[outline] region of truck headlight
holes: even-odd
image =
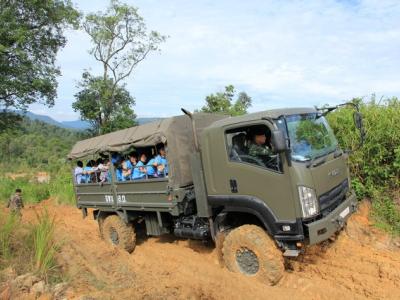
[[[319,206],[317,198],[314,190],[310,188],[303,186],[298,186],[299,197],[301,205],[303,217],[305,218],[309,218],[314,216],[318,214],[319,212]]]

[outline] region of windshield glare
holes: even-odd
[[[321,116],[316,113],[309,113],[311,114],[291,115],[286,117],[287,127],[288,130],[291,148],[291,155],[293,160],[302,161],[311,160],[326,155],[336,150],[338,146],[338,144],[332,130],[324,117]]]

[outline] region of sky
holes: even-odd
[[[252,97],[253,105],[248,111],[252,112],[281,107],[292,107],[337,104],[354,97],[364,97],[368,99],[373,92],[379,97],[400,96],[400,1],[396,0],[306,0],[302,1],[254,0],[250,1],[234,0],[191,0],[127,0],[122,1],[139,8],[139,14],[144,18],[149,30],[155,30],[169,37],[161,46],[161,51],[151,54],[139,65],[125,82],[128,90],[136,99],[135,113],[140,117],[166,117],[180,114],[181,107],[191,110],[203,107],[207,95],[224,90],[224,86],[233,84],[238,92],[244,91]],[[89,70],[94,74],[101,75],[100,64],[88,53],[91,46],[89,37],[82,31],[67,30],[66,34],[68,41],[66,47],[59,52],[57,62],[63,75],[58,78],[58,95],[55,106],[50,108],[37,104],[31,106],[30,110],[35,113],[48,115],[59,121],[78,120],[80,115],[72,110],[71,104],[75,101],[74,95],[79,91],[77,85],[84,70]],[[84,13],[105,10],[109,2],[105,1],[75,0],[76,7]]]

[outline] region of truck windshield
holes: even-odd
[[[291,147],[292,152],[291,153],[292,159],[298,161],[307,161],[324,156],[336,150],[338,146],[338,143],[328,123],[324,117],[316,113],[308,113],[310,114],[293,115],[287,116],[286,119]]]

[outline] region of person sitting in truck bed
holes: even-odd
[[[157,170],[157,164],[155,158],[153,157],[147,162],[146,167],[146,171],[148,178],[154,178],[158,177]]]
[[[131,180],[132,176],[133,170],[137,163],[137,155],[134,153],[130,153],[128,157],[129,158],[125,160],[122,165],[123,173],[125,180]]]
[[[122,161],[120,160],[118,160],[114,165],[115,170],[116,174],[116,180],[120,182],[126,181],[125,177],[123,176],[123,172]]]
[[[84,170],[82,180],[85,183],[91,183],[91,175],[93,172],[93,161],[91,160],[89,161],[88,161],[86,165],[83,170]]]
[[[83,165],[82,161],[77,161],[77,166],[75,167],[74,174],[75,183],[77,184],[81,184],[82,182],[83,175],[84,171],[83,169]]]
[[[166,153],[164,145],[161,145],[158,151],[159,153],[155,158],[155,165],[157,169],[157,176],[159,177],[163,177],[167,176],[169,171],[168,168],[168,162],[166,158]]]
[[[145,153],[143,153],[139,156],[140,158],[140,159],[133,171],[132,179],[134,180],[138,180],[143,179],[146,177],[147,169],[145,166],[146,166],[147,157]]]
[[[110,168],[110,163],[109,159],[103,159],[105,160],[98,164],[98,169],[100,172],[99,178],[102,183],[111,181],[111,174],[109,170]]]

